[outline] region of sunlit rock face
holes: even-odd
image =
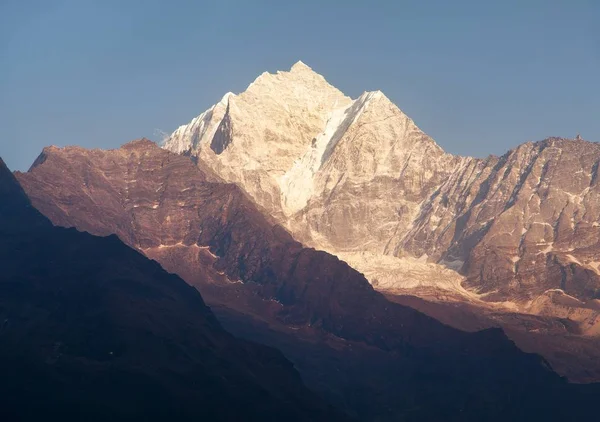
[[[579,390],[557,377],[539,357],[523,353],[498,328],[470,334],[450,327],[409,307],[390,301],[371,287],[364,276],[331,254],[305,247],[260,210],[238,185],[223,182],[204,162],[166,151],[148,140],[137,140],[109,152],[74,147],[45,149],[29,172],[16,174],[33,205],[54,223],[99,235],[115,234],[128,244],[198,288],[223,325],[237,334],[281,349],[297,367],[307,384],[362,420],[400,420],[406,415],[426,420],[454,419],[479,420],[505,420],[512,411],[526,416],[522,420],[540,416],[539,407],[544,407],[544,415],[572,416],[573,407],[587,417],[597,392],[595,388]],[[395,292],[408,288],[438,299],[460,300],[467,296],[479,301],[477,295],[464,288],[462,276],[446,266],[407,254],[401,257],[372,252],[348,251],[339,254],[351,264],[363,268],[373,284]],[[574,300],[557,292],[552,295],[568,305]],[[180,306],[169,300],[168,314]],[[485,319],[483,328],[498,327]],[[514,404],[515,395],[523,400]]]
[[[52,420],[166,420],[263,421],[268,420],[313,421],[349,420],[305,387],[293,366],[277,350],[236,338],[224,330],[197,290],[123,243],[114,235],[99,237],[71,228],[56,227],[34,207],[17,181],[0,158],[0,345],[0,407],[3,420],[35,421],[52,415]],[[81,225],[87,215],[89,231],[95,231],[111,217],[119,216],[129,204],[156,210],[137,182],[132,184],[132,166],[114,166],[135,155],[133,149],[149,145],[143,142],[115,153],[96,168],[90,163],[102,159],[98,151],[87,157],[80,148],[70,152],[71,166],[64,161],[54,168],[57,149],[49,149],[38,161],[45,171],[39,181],[32,177],[40,193],[54,183],[53,194],[65,199],[62,211],[50,213],[54,218],[67,211],[65,217],[76,214]],[[44,208],[48,211],[54,198],[48,195]],[[75,176],[74,168],[86,169],[81,178]],[[106,205],[87,208],[95,199]],[[79,154],[84,162],[78,164],[74,158]],[[132,201],[132,195],[139,195],[140,201]],[[118,178],[114,170],[123,169]]]
[[[162,145],[170,151],[189,154],[220,177],[241,187],[262,209],[289,230],[297,240],[345,258],[382,291],[442,291],[464,300],[503,303],[519,309],[540,312],[533,301],[549,289],[560,289],[584,302],[600,297],[600,263],[597,173],[600,147],[587,141],[552,138],[536,143],[526,143],[500,157],[481,159],[455,156],[445,152],[380,91],[367,92],[352,101],[306,65],[299,61],[288,72],[263,73],[241,95],[227,94],[219,103],[176,131]],[[449,269],[458,282],[447,282],[449,277],[439,277]],[[415,276],[419,282],[408,281],[402,274]]]

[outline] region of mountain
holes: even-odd
[[[169,142],[169,149],[174,152],[197,156],[226,181],[237,182],[246,187],[259,204],[272,214],[281,213],[280,187],[274,175],[283,176],[284,171],[292,166],[295,159],[305,152],[305,143],[310,141],[309,134],[316,134],[322,129],[332,106],[346,107],[352,100],[326,82],[324,78],[301,62],[297,62],[289,72],[278,72],[275,76],[266,72],[261,75],[240,95],[226,94],[221,101],[199,116],[188,125],[178,128]],[[262,143],[257,140],[268,141],[268,148]]]
[[[305,388],[292,365],[276,350],[235,338],[223,329],[196,290],[152,261],[122,243],[116,236],[98,237],[72,229],[55,227],[32,206],[14,177],[0,159],[0,373],[0,414],[5,421],[37,420],[51,416],[63,420],[199,420],[227,421],[232,420],[348,420]]]
[[[361,420],[528,420],[535,416],[556,419],[579,415],[586,417],[595,411],[592,400],[599,387],[571,385],[555,374],[539,356],[523,353],[496,327],[473,333],[453,329],[409,307],[394,303],[373,289],[364,276],[331,254],[303,246],[255,204],[238,185],[222,182],[202,159],[195,163],[186,156],[171,153],[144,139],[110,151],[47,147],[28,172],[16,174],[35,207],[57,224],[104,236],[112,232],[129,245],[161,263],[163,267],[183,277],[190,284],[197,287],[224,325],[236,334],[280,348],[296,366],[307,385]]]
[[[468,302],[489,310],[499,308],[530,314],[568,318],[577,322],[582,333],[594,335],[600,330],[600,218],[598,173],[600,146],[578,138],[573,140],[554,138],[524,144],[500,157],[478,159],[447,154],[380,91],[365,93],[355,100],[347,98],[301,61],[288,72],[264,73],[240,95],[229,94],[214,108],[210,120],[196,119],[178,129],[165,141],[163,148],[195,157],[224,180],[237,184],[266,212],[303,244],[330,252],[364,273],[377,289],[389,294],[412,294],[434,300]]]

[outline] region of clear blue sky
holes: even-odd
[[[366,90],[380,89],[449,152],[479,156],[502,153],[520,143],[555,135],[573,137],[580,132],[585,139],[600,141],[600,1],[588,0],[359,1],[345,0],[294,1],[228,0],[197,1],[119,0],[0,0],[0,154],[12,169],[26,169],[46,144],[110,148],[143,136],[156,139],[155,128],[170,132],[207,108],[228,91],[239,92],[263,71],[287,70],[299,58],[353,98]]]

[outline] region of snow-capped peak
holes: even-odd
[[[230,98],[236,96],[235,94],[231,92],[227,92],[218,103],[219,104],[226,106],[227,106],[228,103]]]
[[[167,149],[179,153],[189,151],[210,166],[225,180],[242,185],[259,204],[269,211],[291,215],[304,208],[311,198],[331,188],[325,174],[333,171],[339,177],[360,178],[366,180],[377,177],[393,177],[401,171],[407,160],[415,160],[423,155],[412,150],[425,150],[418,145],[421,139],[430,139],[380,91],[365,92],[354,100],[346,96],[303,62],[298,60],[288,71],[264,72],[240,94],[226,94],[221,101],[187,125],[179,128],[163,146]],[[214,136],[220,136],[218,152],[214,149]],[[335,169],[322,170],[326,165]],[[350,140],[340,144],[345,137]]]
[[[291,67],[290,72],[306,71],[307,70],[312,71],[312,68],[300,60],[299,60]]]

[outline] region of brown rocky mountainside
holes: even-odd
[[[276,350],[235,338],[222,328],[197,291],[176,276],[166,272],[160,266],[124,244],[116,236],[98,237],[75,230],[56,227],[33,207],[18,183],[0,158],[0,337],[0,418],[5,421],[36,421],[49,418],[62,421],[151,420],[292,420],[301,421],[348,420],[305,387],[291,364]]]
[[[550,289],[560,289],[581,301],[593,301],[600,298],[599,256],[600,246],[600,191],[597,174],[600,157],[600,145],[580,140],[550,138],[541,142],[524,144],[500,157],[476,162],[474,168],[464,167],[445,182],[428,198],[412,229],[394,248],[410,250],[417,255],[424,253],[433,258],[448,261],[463,261],[468,286],[476,288],[490,300],[508,298],[518,303],[534,299]]]
[[[103,235],[115,234],[126,243],[160,262],[167,270],[177,273],[198,289],[230,330],[279,347],[297,366],[308,385],[363,420],[530,420],[534,418],[560,419],[577,415],[585,418],[595,412],[592,399],[598,392],[598,385],[572,386],[554,374],[540,357],[523,353],[497,328],[470,334],[451,328],[408,307],[392,303],[376,292],[362,275],[332,255],[302,246],[280,227],[268,220],[238,186],[217,181],[204,170],[202,160],[196,166],[189,158],[168,152],[145,140],[139,140],[112,151],[46,148],[29,172],[16,174],[33,204],[55,224]]]

